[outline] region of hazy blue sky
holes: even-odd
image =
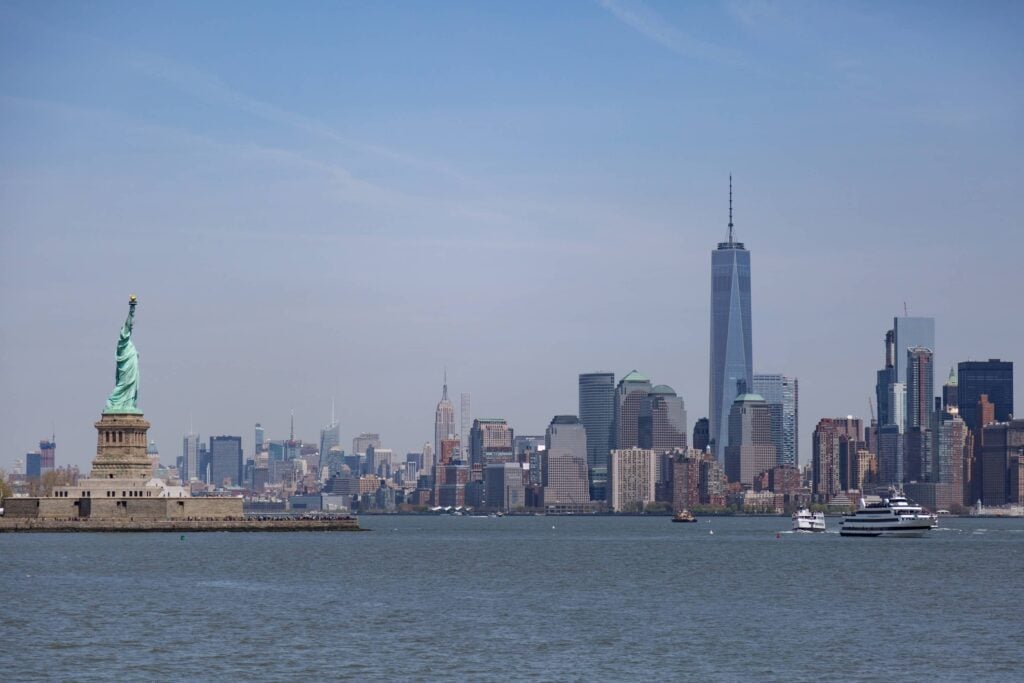
[[[1024,4],[1017,2],[633,2],[597,2],[0,3],[0,467],[8,467],[56,427],[59,462],[87,466],[95,452],[95,422],[113,385],[114,347],[130,292],[140,296],[135,339],[141,358],[140,403],[166,463],[173,463],[191,419],[200,434],[241,434],[248,454],[257,420],[281,439],[293,408],[298,436],[315,441],[335,396],[345,438],[375,430],[399,453],[429,441],[445,364],[452,393],[472,392],[474,416],[506,416],[518,433],[541,433],[554,413],[576,413],[578,372],[638,370],[674,387],[685,399],[690,421],[707,414],[710,251],[725,234],[728,173],[734,173],[736,233],[753,253],[754,371],[797,375],[801,392],[801,461],[809,460],[808,436],[820,416],[866,414],[886,330],[906,300],[910,313],[937,317],[937,385],[955,360],[1000,357],[1024,364],[1022,237],[1024,157]]]

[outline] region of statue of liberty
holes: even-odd
[[[131,295],[129,302],[129,312],[121,330],[116,351],[116,369],[115,376],[116,386],[107,401],[104,413],[141,413],[137,406],[139,376],[138,353],[131,339],[133,327],[135,309],[137,302],[136,295]]]

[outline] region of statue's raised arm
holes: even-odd
[[[117,345],[115,358],[116,362],[115,387],[107,401],[104,413],[139,413],[137,406],[139,376],[138,353],[131,339],[133,328],[135,308],[137,304],[136,296],[132,295],[129,301],[129,313],[122,327]]]

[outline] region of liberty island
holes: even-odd
[[[6,500],[4,516],[0,519],[0,531],[111,531],[358,530],[355,518],[252,520],[245,518],[241,496],[192,496],[188,488],[172,485],[154,476],[154,464],[147,453],[147,434],[150,424],[138,407],[139,363],[137,350],[132,339],[138,300],[133,294],[129,300],[129,312],[119,334],[116,350],[115,386],[95,427],[97,431],[97,452],[90,475],[71,486],[57,486],[49,496],[10,498]]]

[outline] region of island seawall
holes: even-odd
[[[195,520],[151,520],[79,519],[58,520],[52,519],[0,518],[0,533],[83,532],[210,532],[222,531],[235,532],[363,531],[355,517],[331,519],[217,519]]]

